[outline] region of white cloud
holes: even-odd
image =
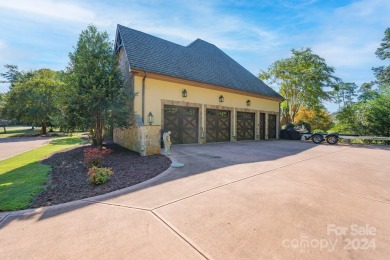
[[[359,84],[373,80],[375,78],[370,68],[380,65],[381,61],[375,56],[375,51],[379,46],[385,30],[390,25],[390,2],[386,0],[361,0],[338,8],[326,14],[328,16],[322,16],[321,25],[315,28],[312,34],[306,36],[303,41],[309,43],[314,52],[326,59],[327,64],[336,68],[336,74],[345,81],[352,82]]]
[[[51,0],[41,1],[17,0],[10,1],[4,0],[6,1],[0,1],[0,7],[13,10],[13,11],[26,13],[34,16],[38,16],[37,18],[47,17],[51,19],[55,19],[71,21],[82,21],[95,20],[95,13],[76,4],[68,3],[63,3],[56,1]]]
[[[279,0],[278,2],[282,5],[287,8],[295,9],[299,9],[304,8],[308,6],[313,4],[319,0]]]
[[[4,51],[2,50],[5,49],[6,45],[6,42],[4,40],[0,39],[0,51]]]
[[[187,14],[186,16],[174,15],[162,18],[161,14],[159,10],[151,10],[147,11],[148,15],[138,20],[137,13],[145,13],[142,7],[135,7],[134,13],[136,14],[130,21],[127,16],[123,16],[117,17],[119,21],[125,21],[123,25],[149,33],[184,45],[188,44],[198,38],[208,41],[225,50],[248,51],[254,51],[256,52],[278,45],[279,41],[277,34],[258,25],[247,21],[241,17],[222,13],[210,6],[204,5],[203,6],[183,11]]]
[[[375,51],[378,46],[378,42],[365,42],[357,46],[351,43],[347,43],[341,39],[336,37],[329,41],[315,45],[313,47],[313,51],[323,57],[325,57],[328,64],[337,67],[347,67],[354,68],[364,66],[369,66],[376,62]]]
[[[369,23],[383,22],[388,23],[390,22],[389,7],[390,9],[390,1],[386,0],[360,0],[362,1],[357,1],[350,4],[346,6],[338,8],[335,13],[341,17],[346,16],[344,17],[350,18],[361,19],[365,19],[364,22]],[[358,22],[360,20],[354,20]]]

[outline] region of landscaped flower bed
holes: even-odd
[[[84,161],[84,150],[91,146],[84,146],[57,153],[48,158],[41,161],[41,163],[49,165],[53,168],[49,176],[49,180],[46,189],[40,194],[35,199],[31,204],[31,207],[38,207],[58,204],[102,194],[134,185],[154,177],[169,168],[171,161],[169,158],[162,155],[157,155],[142,157],[137,153],[130,151],[115,144],[109,144],[104,146],[113,152],[104,155],[104,159],[101,166],[111,168],[113,172],[106,183],[99,185],[91,184],[88,180],[88,167]]]

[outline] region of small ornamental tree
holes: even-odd
[[[130,100],[132,96],[124,86],[121,74],[118,65],[118,61],[113,49],[113,45],[106,32],[99,32],[95,26],[91,25],[87,29],[82,31],[74,51],[69,54],[70,61],[67,70],[67,89],[65,111],[65,120],[71,120],[70,124],[88,128],[94,145],[101,149],[103,141],[103,129],[107,126],[121,127],[128,125],[131,112]]]

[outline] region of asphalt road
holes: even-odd
[[[4,138],[0,139],[0,161],[13,156],[36,148],[46,144],[50,142],[52,138],[48,137],[27,137],[23,138]]]

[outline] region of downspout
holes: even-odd
[[[285,100],[283,97],[283,99],[279,101],[279,109],[278,124],[277,139],[280,139],[281,123],[281,117],[282,119],[281,111],[282,113],[281,108],[281,103]]]
[[[280,136],[281,124],[281,105],[282,101],[280,101],[279,104],[279,109],[278,122],[277,135],[277,139],[281,138],[280,137],[279,134]]]
[[[145,116],[145,81],[147,76],[147,72],[145,71],[144,70],[144,75],[142,81],[142,121],[145,126],[144,114]]]

